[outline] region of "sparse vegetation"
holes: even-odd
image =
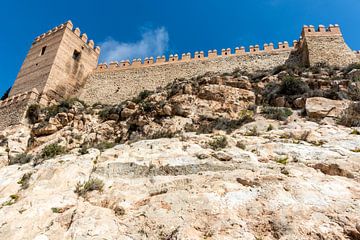
[[[356,135],[360,135],[360,131],[356,129],[353,129],[351,133],[349,134]]]
[[[29,155],[25,153],[20,153],[22,154],[19,154],[12,158],[10,158],[9,163],[9,165],[20,164],[24,164],[29,163],[32,159],[33,158],[32,155]]]
[[[281,157],[277,157],[275,160],[277,163],[285,165],[288,163],[288,156],[283,156]]]
[[[80,182],[77,183],[76,188],[74,192],[78,194],[78,196],[80,196],[85,197],[88,192],[95,191],[95,190],[101,192],[103,191],[104,184],[103,181],[97,178],[92,178],[82,183]]]
[[[267,128],[267,130],[268,132],[273,130],[274,128],[272,124],[269,124]]]
[[[29,120],[29,121],[31,124],[35,124],[38,121],[41,110],[40,111],[40,106],[37,104],[33,104],[29,106],[27,111],[26,116]]]
[[[217,150],[222,149],[226,147],[227,147],[228,143],[227,138],[226,136],[219,136],[217,137],[216,137],[212,140],[208,142],[208,144],[213,150]]]
[[[340,124],[349,127],[360,127],[360,102],[355,102],[357,103],[352,103],[342,114],[339,121],[337,122]]]
[[[310,90],[308,85],[300,79],[292,76],[286,76],[282,81],[279,92],[280,94],[289,95],[296,95],[303,94],[309,91]]]
[[[236,143],[236,147],[237,147],[244,150],[246,149],[246,146],[243,142],[239,141]]]
[[[258,131],[257,126],[253,126],[252,128],[248,129],[246,133],[245,132],[245,136],[259,136],[260,134]]]
[[[288,108],[270,107],[264,107],[262,110],[262,112],[266,118],[278,120],[283,121],[287,119],[287,118],[293,114],[293,112]]]
[[[10,195],[10,200],[7,201],[2,204],[2,206],[10,206],[14,204],[18,201],[19,197],[17,194],[12,194],[14,195]]]
[[[65,148],[57,144],[49,144],[51,145],[47,145],[42,151],[41,156],[43,159],[49,159],[54,157],[58,155],[60,155],[66,153],[66,152]]]
[[[147,90],[142,90],[144,91],[140,92],[138,96],[132,99],[133,102],[138,104],[139,103],[143,102],[143,100],[144,100],[148,97],[154,93],[154,92]]]
[[[17,183],[21,185],[21,189],[24,190],[28,188],[29,186],[29,184],[32,174],[30,171],[29,173],[25,173],[22,177]]]

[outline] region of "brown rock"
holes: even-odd
[[[286,101],[285,97],[279,97],[274,100],[274,105],[277,107],[284,107],[286,105]]]
[[[38,137],[39,136],[45,136],[50,135],[56,132],[58,129],[55,125],[51,124],[47,124],[46,126],[37,128],[35,127],[32,131],[33,134]]]
[[[305,107],[306,99],[302,98],[298,98],[296,99],[295,99],[293,103],[295,107],[296,108],[301,109]]]

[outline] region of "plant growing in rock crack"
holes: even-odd
[[[283,121],[287,119],[287,118],[293,114],[293,112],[288,108],[272,107],[266,106],[268,107],[264,107],[262,110],[263,115],[267,118],[272,119]]]
[[[285,165],[288,163],[288,158],[289,160],[288,156],[283,156],[281,157],[277,157],[275,160],[277,163]]]
[[[18,201],[19,197],[19,195],[15,194],[11,195],[10,196],[10,200],[7,201],[2,204],[2,206],[8,206],[12,205]]]
[[[21,185],[21,189],[24,190],[28,188],[29,186],[29,184],[32,174],[30,171],[29,173],[25,173],[22,177],[17,183]]]
[[[246,133],[244,134],[247,136],[258,136],[260,135],[257,129],[257,126],[253,126],[252,128],[248,129]]]
[[[213,150],[217,150],[222,149],[226,147],[227,147],[228,143],[227,138],[226,136],[219,136],[217,137],[216,137],[212,140],[208,142],[208,144]]]
[[[31,155],[29,155],[25,153],[20,153],[22,154],[19,154],[12,158],[10,158],[9,163],[9,165],[18,164],[24,164],[28,163],[32,160],[33,156]]]
[[[74,192],[80,196],[85,197],[88,192],[95,191],[95,190],[101,192],[103,191],[104,184],[103,181],[97,178],[90,178],[89,180],[82,183],[80,182],[77,183],[76,187]]]
[[[57,144],[49,144],[51,145],[47,145],[42,151],[41,156],[43,159],[49,159],[54,157],[58,155],[60,155],[66,153],[66,152],[65,148]]]

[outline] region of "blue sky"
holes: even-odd
[[[360,50],[360,32],[357,28],[360,24],[360,0],[254,0],[250,1],[232,0],[190,0],[172,1],[168,0],[96,1],[89,0],[85,1],[57,1],[41,0],[33,1],[17,0],[2,2],[0,12],[0,19],[2,26],[0,41],[0,96],[14,81],[33,39],[38,35],[69,19],[99,45],[102,45],[101,61],[108,61],[112,59],[121,59],[173,53],[194,52],[200,50],[206,51],[210,49],[234,48],[238,46],[246,46],[271,42],[290,41],[298,38],[303,24],[314,25],[322,24],[326,25],[336,23],[340,24],[347,43],[353,50]]]

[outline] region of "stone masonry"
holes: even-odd
[[[353,51],[345,44],[339,25],[331,25],[327,28],[321,25],[316,31],[314,26],[304,26],[299,40],[293,41],[293,46],[289,46],[288,42],[280,42],[276,48],[272,43],[264,45],[261,50],[259,45],[251,46],[246,51],[245,47],[236,48],[234,52],[230,49],[224,49],[219,53],[215,50],[208,51],[207,56],[203,51],[193,54],[171,55],[167,60],[165,56],[155,58],[137,59],[98,65],[100,48],[95,46],[93,41],[88,39],[86,33],[80,34],[80,28],[73,29],[72,21],[68,21],[37,37],[34,41],[14,83],[9,98],[0,103],[0,129],[23,122],[27,106],[32,103],[39,103],[43,105],[48,105],[70,97],[77,97],[88,103],[100,102],[110,104],[115,104],[135,96],[145,89],[154,90],[167,84],[176,79],[195,77],[210,72],[224,73],[238,69],[253,72],[259,70],[268,70],[284,64],[312,66],[320,64],[343,66],[360,61],[360,53]]]

